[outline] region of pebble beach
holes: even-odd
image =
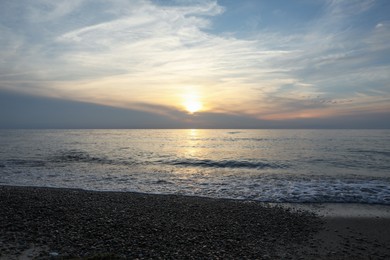
[[[383,259],[390,256],[390,248],[386,247],[386,235],[382,238],[366,237],[367,233],[354,233],[354,222],[319,217],[310,211],[283,207],[250,201],[230,200],[170,195],[157,195],[123,192],[99,192],[71,189],[63,189],[28,187],[0,186],[0,259],[277,259],[339,259],[344,259],[355,256],[359,259]],[[388,224],[388,220],[381,219],[380,226]],[[357,227],[365,223],[355,223]]]

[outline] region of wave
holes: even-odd
[[[216,168],[240,168],[259,169],[270,168],[272,169],[287,168],[287,165],[279,163],[242,160],[220,160],[198,159],[187,158],[167,159],[161,159],[145,158],[141,160],[135,160],[130,158],[124,159],[110,159],[106,157],[102,157],[92,156],[86,152],[78,150],[70,150],[68,151],[64,151],[52,157],[49,161],[56,163],[93,163],[115,165],[146,165],[150,164],[159,165],[167,165],[189,167]]]
[[[165,164],[188,167],[196,167],[219,168],[241,168],[260,169],[269,168],[274,169],[283,168],[287,168],[288,166],[284,164],[263,162],[242,160],[223,160],[215,161],[217,160],[199,159],[192,159],[185,158],[181,159],[158,161]]]
[[[371,204],[390,205],[390,178],[347,178],[343,179],[320,176],[308,176],[304,177],[280,175],[273,175],[260,176],[248,178],[237,178],[219,179],[198,183],[194,183],[191,178],[183,180],[171,178],[175,187],[169,186],[162,182],[153,183],[157,186],[154,190],[164,193],[176,192],[182,194],[197,196],[250,200],[274,203],[350,203]],[[150,192],[150,186],[137,185],[145,192]],[[194,190],[194,184],[197,188]]]
[[[313,175],[313,179],[306,179],[296,178],[284,180],[282,179],[275,179],[268,182],[265,180],[257,187],[252,187],[254,192],[248,196],[253,196],[255,200],[266,202],[301,203],[352,203],[375,204],[390,205],[390,200],[389,179],[339,179],[315,178]]]
[[[66,151],[63,151],[56,155],[50,158],[50,161],[56,163],[94,163],[98,164],[119,165],[123,165],[127,166],[137,164],[135,163],[138,163],[133,160],[129,159],[123,160],[118,160],[110,159],[106,157],[91,156],[89,153],[83,151],[77,150],[70,150]]]
[[[226,133],[230,134],[239,134],[243,132],[240,131],[231,131]]]
[[[0,168],[10,167],[14,166],[33,167],[42,167],[46,166],[46,162],[41,160],[31,159],[10,159],[5,161],[5,164],[0,164]]]
[[[271,141],[274,139],[264,138],[255,138],[239,137],[228,137],[230,138],[225,138],[224,141],[235,142],[245,141],[256,142]]]
[[[359,169],[382,170],[388,170],[389,168],[389,164],[387,160],[359,160],[359,158],[351,158],[345,159],[336,158],[320,159],[321,158],[311,159],[303,162],[305,163],[316,164],[323,164],[325,168],[326,167],[330,166],[339,168],[348,169]]]
[[[369,150],[350,150],[350,152],[361,154],[372,155],[378,155],[383,156],[390,157],[390,151],[385,151]]]
[[[65,162],[63,163],[70,162],[90,162],[105,163],[109,163],[112,161],[105,158],[101,158],[89,155],[87,152],[76,150],[68,150],[70,151],[65,151],[61,152],[57,155],[53,156],[51,159],[52,162]]]

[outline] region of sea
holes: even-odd
[[[231,130],[227,129],[215,130],[188,129],[184,130],[153,130],[0,130],[0,185],[9,185],[72,188],[101,191],[125,191],[158,194],[178,194],[182,195],[251,200],[277,203],[281,202],[298,203],[354,203],[390,205],[390,130]]]

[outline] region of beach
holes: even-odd
[[[273,259],[277,258],[292,259],[384,259],[390,257],[390,220],[386,206],[379,210],[382,214],[357,216],[331,214],[323,215],[330,208],[310,205],[284,207],[246,200],[217,199],[174,195],[159,195],[125,192],[99,192],[76,189],[65,189],[9,186],[0,186],[0,251],[0,259],[159,259]]]

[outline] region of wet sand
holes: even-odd
[[[220,259],[281,259],[385,259],[390,257],[390,219],[386,215],[365,217],[325,215],[321,217],[312,213],[314,207],[302,209],[298,207],[289,208],[248,201],[228,200],[170,195],[153,195],[134,193],[106,192],[97,192],[67,189],[0,186],[0,259],[77,259],[81,258],[98,259]]]
[[[390,206],[380,205],[352,204],[303,204],[287,205],[286,203],[285,207],[311,211],[321,217],[324,221],[323,227],[314,237],[308,246],[302,248],[303,254],[315,256],[316,259],[390,259]]]
[[[314,237],[321,243],[316,244],[315,251],[316,253],[323,258],[334,259],[390,259],[390,219],[362,218],[350,218],[334,217],[336,218],[326,217],[325,228]]]

